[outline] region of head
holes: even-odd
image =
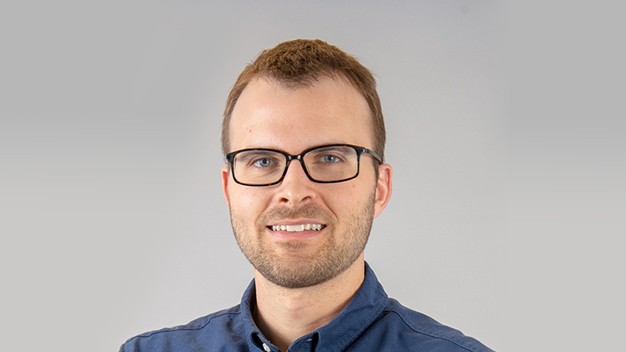
[[[290,288],[308,287],[333,279],[363,259],[363,251],[367,242],[373,218],[382,212],[391,195],[391,167],[368,154],[361,155],[359,174],[356,178],[336,183],[318,183],[311,180],[305,172],[301,161],[292,159],[280,183],[258,187],[236,183],[229,164],[222,169],[223,190],[230,212],[234,232],[239,246],[261,276],[274,284]],[[255,62],[269,73],[248,66],[240,76],[230,95],[223,125],[223,147],[225,152],[254,148],[269,148],[291,155],[297,155],[314,147],[333,144],[348,144],[372,149],[381,155],[382,147],[377,145],[380,139],[375,136],[376,127],[370,102],[358,87],[346,73],[326,68],[329,62],[339,62],[338,67],[344,71],[348,65],[361,67],[360,72],[370,72],[345,53],[320,41],[295,41],[282,44],[262,54]],[[375,87],[373,78],[369,75],[371,88]]]
[[[222,150],[224,154],[232,151],[230,143],[230,123],[233,111],[238,100],[244,90],[254,78],[269,78],[281,83],[284,87],[296,89],[313,85],[317,81],[322,78],[346,79],[363,97],[368,104],[374,144],[373,150],[384,160],[384,154],[386,135],[384,120],[380,101],[376,88],[376,82],[371,72],[355,58],[336,47],[320,40],[310,40],[299,39],[281,43],[272,49],[264,50],[255,61],[245,67],[238,77],[228,96],[222,126]]]

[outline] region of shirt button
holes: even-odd
[[[264,342],[262,346],[263,348],[266,352],[271,352],[271,350],[269,346],[265,343]]]

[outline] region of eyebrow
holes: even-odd
[[[356,144],[345,142],[326,142],[328,143],[317,144],[312,146],[306,147],[296,154],[292,154],[297,155],[303,152],[308,150],[317,148],[322,147],[334,145],[356,145]],[[232,152],[243,150],[265,149],[269,150],[273,150],[293,155],[281,148],[274,146],[247,146],[249,147],[240,148],[232,151]]]

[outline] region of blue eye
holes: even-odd
[[[340,161],[341,160],[337,157],[333,155],[325,155],[322,157],[322,161],[325,163],[335,163]]]
[[[268,167],[272,165],[272,159],[268,158],[262,158],[257,160],[252,163],[256,166],[264,168]]]

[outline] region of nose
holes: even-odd
[[[278,186],[279,187],[275,197],[278,202],[286,205],[297,206],[312,201],[315,197],[314,182],[309,179],[304,170],[301,161],[293,158],[288,166],[287,171],[282,181]]]

